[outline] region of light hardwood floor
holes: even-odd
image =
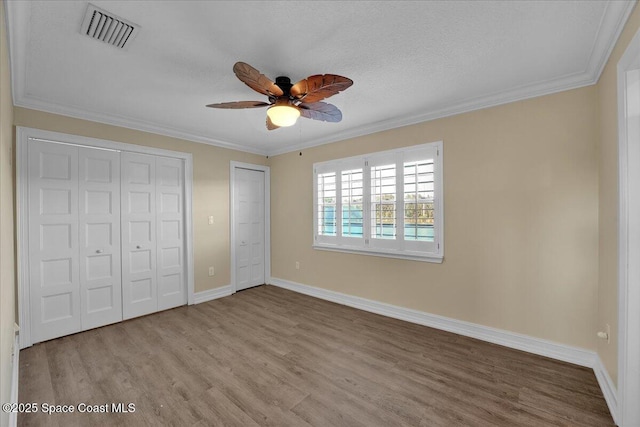
[[[135,403],[135,413],[20,414],[19,425],[57,426],[162,425],[189,426],[401,426],[610,426],[614,425],[592,370],[441,331],[353,309],[270,286],[261,286],[221,299],[189,307],[183,307],[42,343],[20,352],[19,402],[78,405],[87,404]]]

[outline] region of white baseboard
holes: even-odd
[[[194,304],[197,304],[232,295],[234,292],[231,285],[227,285],[222,287],[204,291],[198,292],[194,294]]]
[[[586,367],[592,368],[614,421],[617,425],[618,408],[616,387],[596,352],[525,335],[454,319],[358,297],[277,278],[270,278],[270,284],[300,293],[370,312],[458,334],[566,362]]]
[[[617,426],[618,424],[618,412],[617,389],[613,382],[602,361],[598,355],[596,355],[595,365],[593,369],[599,385],[601,389],[608,407]]]
[[[16,333],[14,342],[13,353],[12,380],[11,384],[10,399],[10,403],[18,404],[18,393],[19,371],[19,355],[20,351],[19,342],[19,337]],[[17,426],[17,412],[11,412],[9,415],[9,427],[13,427]]]
[[[358,297],[277,278],[271,278],[270,284],[304,294],[378,314],[466,336],[539,355],[587,367],[594,368],[597,356],[595,352],[525,335],[441,316]]]

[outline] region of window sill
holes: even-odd
[[[325,245],[314,244],[312,248],[319,250],[357,254],[390,258],[401,259],[434,263],[442,263],[444,258],[442,254],[430,253],[405,252],[389,251],[383,251],[375,249],[361,248],[357,248],[345,246]]]

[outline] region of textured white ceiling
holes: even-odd
[[[88,1],[10,1],[6,3],[10,42],[14,104],[263,154],[274,154],[488,106],[595,83],[634,2],[576,1],[463,1],[421,2],[383,1],[276,2],[150,1],[92,1],[95,5],[141,26],[138,36],[124,51],[81,35],[79,31]],[[223,110],[204,108],[209,103],[243,100],[267,100],[235,78],[231,68],[236,61],[245,61],[273,79],[280,75],[289,76],[293,82],[313,74],[332,73],[352,78],[354,86],[327,100],[343,110],[342,123],[324,123],[301,118],[295,126],[268,132],[265,127],[265,109]]]

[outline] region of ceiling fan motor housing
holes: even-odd
[[[284,96],[288,98],[290,95],[290,90],[292,86],[290,78],[285,76],[277,76],[276,79],[275,83],[277,86],[281,88],[284,93],[283,97]]]

